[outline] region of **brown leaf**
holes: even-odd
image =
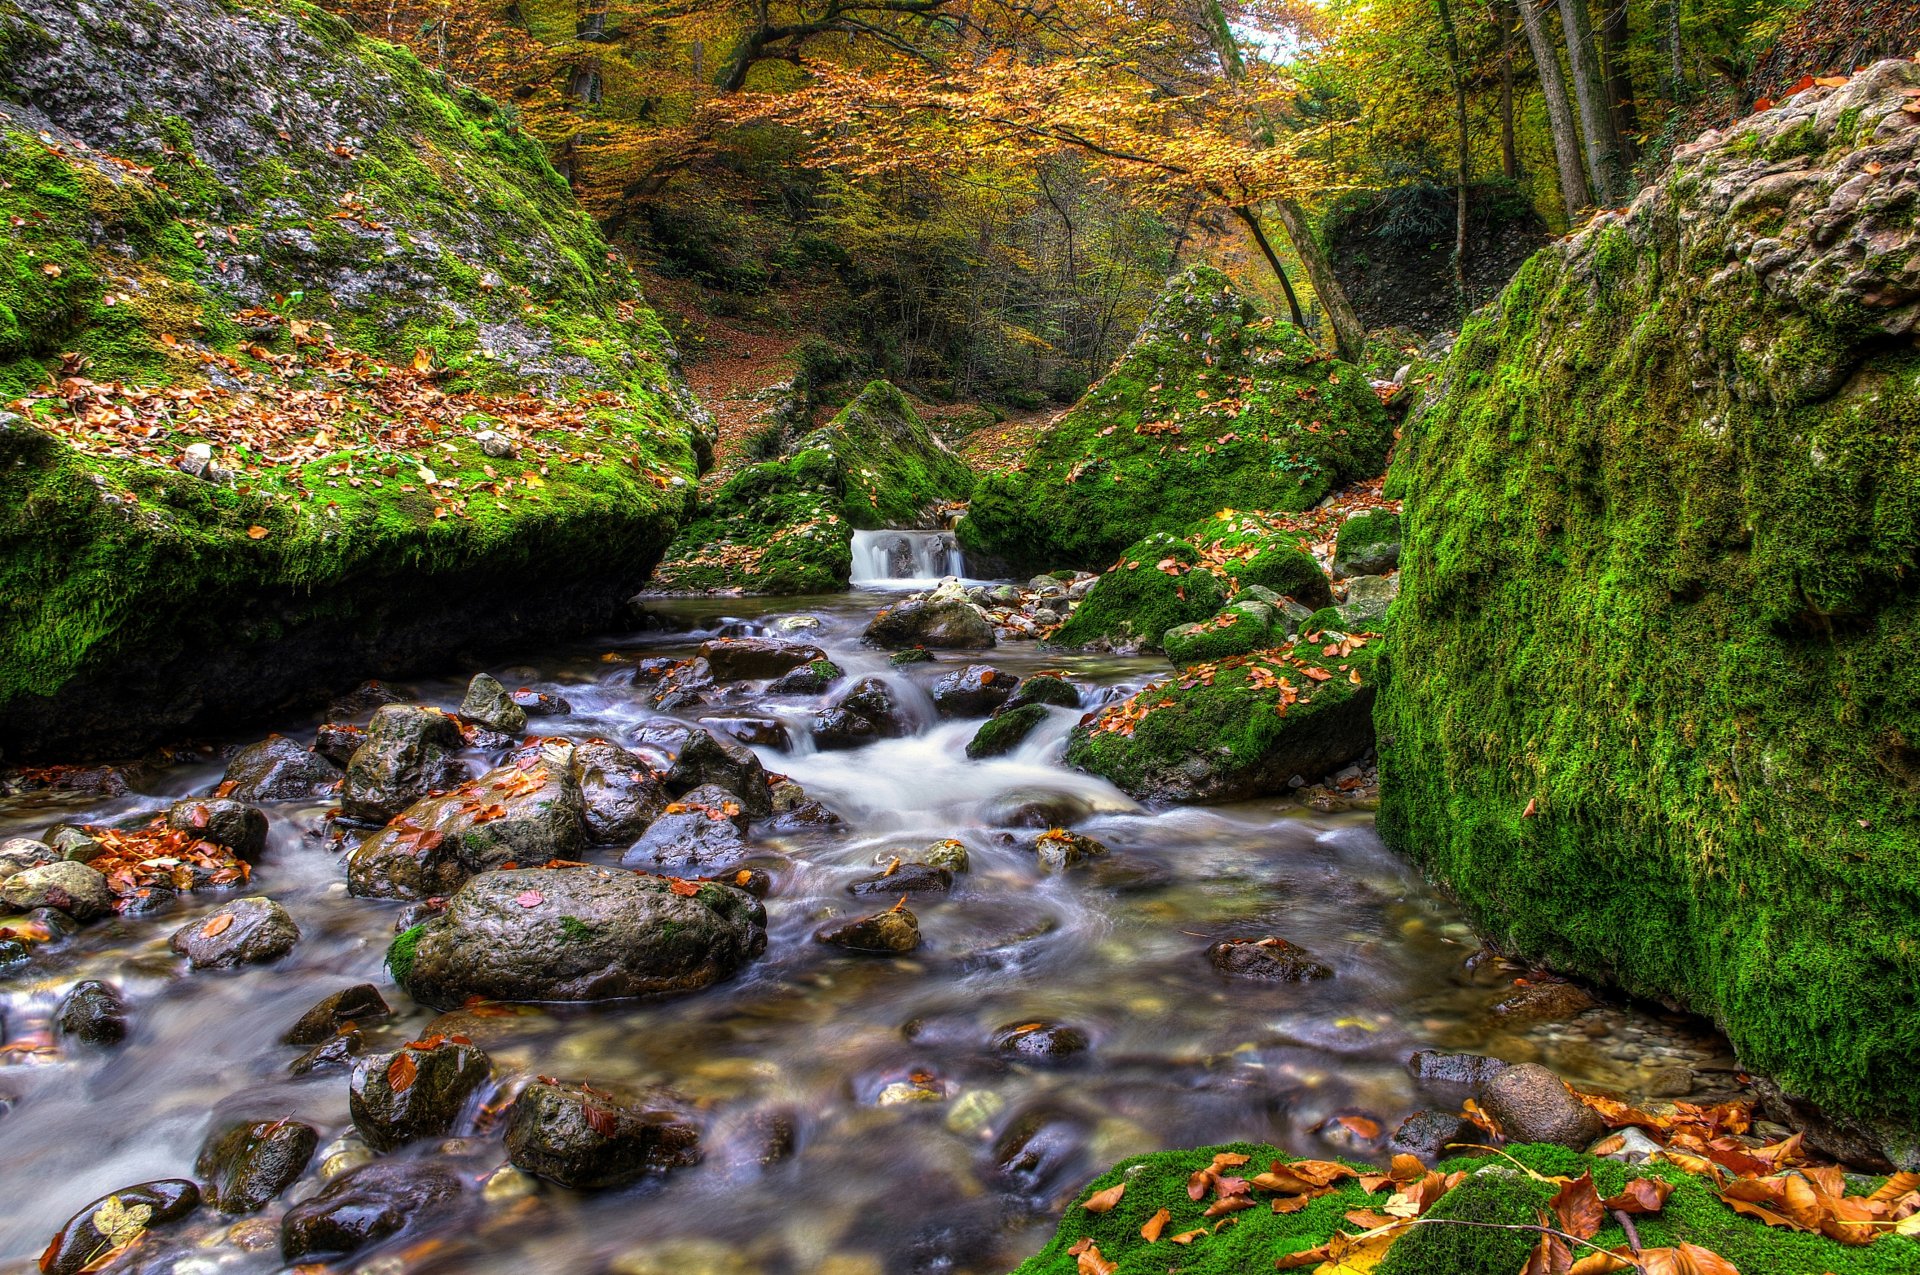
[[[1652,1214],[1661,1211],[1668,1196],[1673,1191],[1673,1185],[1661,1179],[1642,1177],[1628,1180],[1620,1194],[1608,1197],[1601,1202],[1604,1208],[1633,1215]]]
[[[1121,1183],[1093,1194],[1082,1205],[1083,1209],[1090,1213],[1101,1214],[1109,1211],[1119,1203],[1126,1190],[1126,1183]]]
[[[1104,1258],[1097,1246],[1089,1242],[1085,1248],[1077,1254],[1077,1264],[1076,1268],[1078,1275],[1109,1275],[1118,1270],[1118,1265]]]
[[[1255,1207],[1255,1201],[1247,1195],[1237,1195],[1217,1199],[1203,1212],[1203,1217],[1217,1217]]]
[[[1142,1226],[1140,1233],[1143,1239],[1150,1243],[1158,1241],[1165,1227],[1171,1218],[1170,1210],[1164,1207],[1157,1210],[1153,1216]]]
[[[1634,1264],[1625,1257],[1614,1251],[1590,1253],[1574,1263],[1567,1275],[1610,1275],[1615,1272],[1633,1269]]]
[[[1303,1210],[1317,1198],[1321,1192],[1277,1197],[1272,1201],[1272,1211],[1277,1214],[1289,1214]]]
[[[257,524],[249,527],[246,533],[249,539],[258,540],[268,536],[269,530],[265,527]]]
[[[1597,1234],[1605,1220],[1605,1214],[1589,1171],[1579,1177],[1564,1184],[1551,1200],[1550,1204],[1559,1220],[1561,1229],[1578,1239],[1585,1240]]]
[[[1521,1275],[1568,1275],[1572,1267],[1571,1249],[1564,1242],[1554,1235],[1543,1233],[1535,1246]]]
[[[585,1122],[591,1130],[603,1137],[614,1137],[619,1129],[619,1120],[617,1112],[589,1101],[582,1104],[583,1115]]]
[[[1647,1275],[1739,1275],[1738,1269],[1732,1262],[1708,1249],[1683,1242],[1674,1247],[1645,1249],[1638,1256],[1639,1263]]]
[[[1195,1229],[1170,1237],[1172,1243],[1183,1245],[1190,1245],[1194,1240],[1208,1233],[1203,1229]]]
[[[220,913],[208,918],[200,930],[200,937],[207,938],[213,938],[226,931],[233,924],[234,918],[231,913]]]
[[[395,1055],[387,1068],[386,1075],[388,1086],[392,1093],[399,1094],[406,1092],[413,1084],[417,1077],[417,1065],[410,1054],[403,1050]]]

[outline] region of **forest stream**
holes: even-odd
[[[321,1148],[279,1204],[238,1221],[206,1209],[149,1237],[135,1266],[181,1274],[279,1269],[278,1214],[372,1154],[352,1135],[345,1070],[288,1073],[300,1050],[280,1038],[315,1001],[352,984],[373,982],[396,1013],[363,1025],[371,1053],[431,1034],[466,1034],[491,1058],[492,1081],[470,1100],[452,1139],[419,1140],[388,1158],[441,1160],[478,1188],[354,1269],[653,1273],[1006,1271],[1041,1246],[1063,1207],[1101,1167],[1132,1153],[1239,1137],[1313,1155],[1375,1156],[1410,1112],[1459,1102],[1409,1073],[1409,1054],[1431,1048],[1545,1062],[1572,1082],[1629,1096],[1709,1097],[1732,1089],[1732,1057],[1700,1024],[1636,1006],[1602,1005],[1556,1022],[1496,1011],[1526,972],[1486,953],[1458,910],[1376,837],[1370,812],[1322,813],[1279,799],[1208,808],[1149,808],[1059,760],[1071,725],[1165,669],[1159,660],[1053,652],[1017,640],[977,657],[1010,674],[1059,669],[1082,691],[1082,710],[1060,708],[1010,756],[974,762],[964,754],[979,719],[940,720],[925,688],[970,659],[956,652],[898,668],[859,637],[887,590],[807,598],[652,600],[650,630],[554,649],[495,671],[506,683],[564,696],[573,713],[536,721],[533,733],[613,740],[660,764],[674,725],[634,683],[638,660],[689,654],[711,637],[766,634],[816,643],[851,677],[884,677],[914,722],[912,733],[844,751],[814,752],[805,719],[830,697],[770,696],[764,682],[734,684],[727,705],[686,710],[750,738],[767,769],[788,774],[843,822],[794,831],[752,830],[749,865],[769,872],[767,951],[731,980],[680,998],[573,1005],[473,1005],[439,1019],[396,987],[382,964],[403,904],[350,897],[326,799],[269,804],[271,839],[246,892],[272,894],[298,922],[301,941],[275,968],[188,972],[166,940],[235,893],[187,895],[154,915],[113,917],[39,950],[33,968],[0,993],[8,1035],[0,1091],[17,1103],[0,1127],[0,1162],[34,1197],[0,1212],[4,1269],[24,1271],[64,1220],[91,1201],[144,1180],[194,1176],[193,1157],[216,1114],[258,1109],[312,1123]],[[536,1075],[677,1092],[701,1114],[701,1161],[625,1189],[585,1195],[546,1187],[506,1165],[496,1128],[514,1092]],[[911,956],[858,955],[815,941],[816,929],[887,906],[892,895],[849,893],[904,849],[957,837],[971,860],[947,893],[913,894],[924,942]],[[37,834],[53,821],[124,824],[216,787],[225,763],[211,754],[117,798],[36,793],[0,804],[0,838]],[[131,1036],[113,1051],[55,1041],[49,1022],[67,988],[95,976],[115,983],[131,1006]],[[1284,935],[1333,973],[1297,984],[1231,978],[1208,963],[1208,947],[1223,938]],[[1071,826],[1111,852],[1066,872],[1042,872],[1032,842],[1048,826]],[[451,678],[400,687],[426,704],[458,706],[465,683]],[[278,723],[290,738],[310,737],[311,719]],[[625,846],[585,856],[614,865]],[[468,751],[477,770],[504,756]]]

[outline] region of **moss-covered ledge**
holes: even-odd
[[[1377,710],[1384,836],[1451,886],[1495,942],[1563,968],[1713,1016],[1751,1068],[1857,1124],[1846,1152],[1920,1165],[1920,563],[1920,354],[1914,348],[1920,119],[1902,108],[1920,88],[1920,65],[1887,61],[1834,89],[1816,88],[1689,148],[1632,207],[1535,256],[1492,310],[1468,325],[1424,409],[1407,428],[1389,485],[1405,493],[1403,571]]]

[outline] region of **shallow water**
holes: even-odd
[[[1074,712],[1063,710],[1014,757],[970,763],[963,751],[978,722],[937,723],[922,688],[967,656],[893,670],[857,636],[882,595],[864,592],[830,598],[657,603],[676,630],[625,636],[494,670],[507,682],[564,693],[575,715],[535,720],[542,733],[626,739],[654,714],[612,653],[684,654],[713,633],[774,630],[781,616],[810,614],[821,627],[792,635],[819,643],[852,675],[883,671],[911,689],[925,721],[921,733],[847,752],[758,750],[846,819],[845,830],[758,841],[772,878],[768,953],[730,983],[675,1001],[466,1011],[458,1024],[492,1056],[500,1100],[538,1073],[609,1084],[668,1085],[707,1106],[707,1157],[701,1165],[631,1189],[590,1196],[498,1180],[483,1207],[342,1263],[347,1271],[638,1272],[1005,1272],[1042,1244],[1060,1205],[1108,1161],[1137,1151],[1246,1137],[1313,1153],[1371,1154],[1378,1146],[1331,1119],[1359,1114],[1386,1131],[1429,1100],[1403,1067],[1411,1050],[1433,1046],[1542,1059],[1576,1079],[1629,1091],[1646,1069],[1678,1058],[1711,1079],[1728,1060],[1690,1025],[1618,1006],[1571,1025],[1515,1029],[1488,1018],[1515,971],[1472,959],[1479,943],[1453,907],[1379,842],[1366,813],[1319,816],[1282,802],[1152,811],[1058,761]],[[157,1176],[192,1176],[194,1155],[215,1110],[296,1116],[320,1128],[323,1146],[349,1128],[344,1073],[291,1078],[279,1036],[315,1000],[355,981],[378,983],[399,1014],[368,1032],[375,1050],[419,1036],[435,1016],[391,987],[381,963],[402,905],[346,897],[340,851],[320,833],[324,803],[271,806],[273,841],[248,890],[281,900],[304,931],[296,951],[272,968],[190,975],[165,948],[168,934],[232,896],[196,895],[158,917],[100,922],[37,959],[0,992],[12,1047],[0,1055],[0,1091],[16,1101],[0,1122],[0,1266],[23,1270],[69,1213],[108,1191]],[[810,940],[825,919],[875,910],[845,887],[898,849],[953,835],[969,844],[973,865],[948,897],[911,900],[927,942],[912,958],[853,957]],[[201,1213],[141,1245],[135,1270],[266,1272],[281,1266],[265,1226]],[[213,759],[164,771],[148,791],[116,799],[34,797],[0,805],[0,838],[36,832],[58,819],[104,822],[140,814],[216,784],[222,764]],[[112,1053],[50,1047],[46,1020],[65,991],[84,976],[114,980],[134,1004],[134,1036]],[[1296,941],[1337,971],[1322,983],[1270,985],[1225,979],[1203,957],[1215,939],[1269,934]],[[1065,668],[1096,703],[1165,669],[1163,662],[1058,654],[1010,643],[984,657],[1013,672]],[[1093,1046],[1067,1066],[1036,1068],[995,1057],[986,1040],[996,1026],[1040,1020],[1080,1027]],[[1112,848],[1106,861],[1054,877],[1038,872],[1014,817],[1064,820]],[[461,1138],[398,1153],[453,1156],[477,1181],[505,1163],[490,1111],[476,1105]],[[756,1119],[772,1112],[792,1126],[794,1154],[765,1167],[751,1153]],[[748,702],[709,714],[804,718],[814,701]],[[261,1218],[268,1222],[323,1183],[322,1155]],[[406,687],[430,703],[457,705],[464,682],[445,679]],[[1019,1129],[1033,1130],[1029,1170],[1001,1169]],[[927,1102],[882,1100],[900,1082],[933,1095]],[[317,721],[281,723],[282,732],[306,739]]]

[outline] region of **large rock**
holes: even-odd
[[[1207,678],[1191,677],[1150,687],[1072,731],[1065,758],[1070,765],[1104,776],[1135,797],[1187,801],[1225,801],[1288,791],[1295,778],[1310,783],[1365,752],[1373,744],[1372,710],[1380,643],[1302,643],[1220,663]]]
[[[236,858],[251,861],[259,858],[266,848],[270,824],[263,811],[233,798],[190,798],[173,804],[167,812],[166,827],[227,850]]]
[[[98,980],[85,980],[74,987],[61,1002],[54,1016],[54,1026],[61,1037],[99,1046],[114,1046],[124,1040],[129,1030],[130,1011],[125,999],[114,986]]]
[[[459,652],[607,628],[692,507],[697,453],[711,450],[710,419],[676,374],[677,352],[601,234],[512,112],[318,7],[241,8],[215,0],[37,0],[0,9],[5,86],[0,132],[9,246],[34,267],[8,275],[0,380],[9,398],[56,375],[63,353],[90,368],[83,412],[151,433],[156,445],[124,450],[15,419],[0,431],[0,578],[10,607],[0,633],[0,753],[65,760],[217,731],[321,697],[373,671],[442,666]],[[592,414],[593,447],[542,450],[537,467],[497,460],[502,435],[559,437],[576,429]],[[326,366],[326,409],[367,434],[315,433],[311,414],[288,409]],[[497,464],[500,498],[481,490]]]
[[[1401,520],[1399,514],[1390,510],[1380,509],[1354,515],[1342,522],[1337,534],[1333,568],[1336,575],[1346,577],[1381,574],[1398,567],[1401,549]],[[1300,600],[1316,607],[1327,603]]]
[[[348,858],[350,892],[363,897],[418,899],[449,894],[474,873],[509,864],[541,864],[553,859],[576,859],[587,844],[586,812],[570,745],[549,742],[522,753],[521,761],[498,768],[443,795],[421,800],[354,850]]]
[[[659,1172],[694,1164],[699,1156],[700,1131],[686,1105],[661,1094],[634,1095],[582,1085],[538,1082],[524,1088],[507,1115],[505,1138],[510,1161],[521,1170],[575,1189],[601,1189],[626,1185],[651,1172]]]
[[[138,1184],[118,1190],[91,1202],[68,1219],[40,1259],[39,1269],[47,1275],[80,1275],[102,1252],[102,1236],[92,1222],[99,1210],[111,1200],[117,1200],[122,1210],[148,1208],[147,1226],[151,1229],[182,1219],[192,1213],[202,1201],[198,1184],[186,1179],[163,1179]]]
[[[381,1020],[391,1015],[391,1009],[374,985],[362,983],[332,993],[307,1010],[281,1038],[285,1044],[310,1046],[320,1044],[345,1029],[359,1023]]]
[[[740,802],[726,791],[710,785],[698,788],[674,801],[622,857],[624,867],[655,866],[674,871],[691,869],[702,875],[714,875],[739,863],[750,851],[744,835],[745,819]]]
[[[115,897],[104,875],[81,862],[63,861],[25,869],[10,876],[0,883],[0,901],[13,910],[22,912],[51,906],[82,921],[104,916],[114,909]]]
[[[909,598],[880,611],[864,631],[864,640],[871,645],[891,649],[918,647],[934,649],[987,649],[996,644],[991,624],[980,610],[961,595],[929,598]]]
[[[256,1212],[299,1178],[318,1144],[317,1131],[310,1125],[288,1118],[269,1120],[242,1119],[216,1122],[205,1138],[195,1165],[208,1203],[223,1213],[236,1214]]]
[[[1029,703],[998,713],[980,726],[966,747],[966,756],[976,760],[1002,756],[1017,749],[1048,718],[1048,709],[1043,704]]]
[[[713,678],[720,681],[761,680],[777,678],[791,670],[825,660],[825,651],[808,644],[760,637],[731,637],[710,640],[702,645],[699,653],[707,662]]]
[[[374,713],[365,741],[348,762],[340,807],[347,817],[384,823],[435,789],[451,788],[466,778],[465,768],[452,755],[463,746],[458,725],[453,718],[435,709],[398,704],[382,706]]]
[[[1334,970],[1297,945],[1287,940],[1269,936],[1258,939],[1228,939],[1215,944],[1206,951],[1209,962],[1222,972],[1239,977],[1271,981],[1297,982],[1318,980],[1332,977]]]
[[[1547,1142],[1582,1151],[1604,1132],[1605,1126],[1598,1113],[1577,1098],[1551,1070],[1537,1064],[1527,1063],[1508,1066],[1487,1079],[1478,1090],[1479,1103],[1500,1127],[1504,1136],[1511,1142]]]
[[[1099,580],[1051,640],[1055,645],[1131,651],[1161,651],[1163,637],[1169,629],[1213,616],[1225,600],[1225,588],[1212,573],[1199,565],[1199,555],[1192,545],[1166,534],[1154,534],[1130,545]]]
[[[936,709],[944,717],[962,717],[985,716],[1007,703],[1021,682],[1019,677],[988,665],[970,664],[964,668],[944,675],[933,684],[930,693]]]
[[[921,945],[921,937],[916,915],[899,904],[893,909],[848,921],[828,924],[814,934],[817,942],[859,953],[879,955],[897,955],[912,952]]]
[[[338,1177],[313,1196],[290,1208],[281,1220],[281,1253],[291,1263],[347,1256],[373,1243],[400,1235],[410,1227],[430,1228],[461,1203],[467,1187],[461,1175],[449,1165],[419,1160],[387,1160],[365,1164]]]
[[[460,716],[504,735],[516,737],[527,729],[527,714],[504,685],[485,672],[473,675],[458,711]]]
[[[596,868],[485,872],[464,885],[440,914],[396,938],[388,957],[394,976],[415,998],[441,1007],[462,1004],[470,995],[499,1000],[540,1001],[596,1000],[697,990],[729,976],[766,948],[765,908],[744,892],[714,883],[693,884]]]
[[[169,941],[171,950],[186,956],[193,969],[223,969],[272,961],[290,952],[300,938],[299,928],[281,905],[268,898],[257,896],[234,900],[207,916],[176,929]]]
[[[349,1109],[359,1134],[370,1147],[384,1152],[422,1138],[443,1136],[452,1130],[471,1098],[490,1080],[491,1065],[487,1055],[462,1037],[435,1037],[409,1043],[393,1053],[364,1056],[353,1063],[349,1087]]]
[[[746,813],[755,819],[772,813],[772,802],[765,768],[750,748],[730,738],[697,728],[690,731],[675,756],[672,767],[666,777],[666,788],[676,795],[710,783],[738,795]]]
[[[1303,510],[1345,482],[1378,474],[1391,440],[1391,424],[1361,370],[1324,356],[1298,327],[1259,312],[1218,269],[1196,265],[1170,280],[1139,333],[1110,372],[1043,433],[1018,470],[983,476],[956,531],[964,547],[1007,560],[1018,568],[1105,567],[1128,545],[1153,532],[1180,533],[1195,519],[1222,509]]]
[[[623,844],[639,836],[666,805],[668,799],[659,775],[639,756],[605,740],[593,739],[574,746],[573,774],[579,787],[589,840],[602,844]]]
[[[1915,192],[1920,175],[1920,64],[1882,62],[1677,148],[1673,162],[1629,207],[1536,254],[1496,305],[1470,321],[1400,444],[1387,492],[1405,495],[1399,595],[1388,621],[1392,667],[1378,709],[1382,834],[1455,892],[1496,945],[1651,999],[1681,1003],[1724,1027],[1744,1066],[1860,1125],[1896,1164],[1920,1165],[1920,951],[1913,942],[1914,864],[1920,861],[1920,693],[1909,653],[1920,640],[1920,517],[1910,496],[1920,485]]]
[[[231,797],[242,802],[309,799],[330,793],[343,779],[343,769],[327,757],[284,736],[276,735],[242,749],[230,762],[223,778],[222,789]]]

